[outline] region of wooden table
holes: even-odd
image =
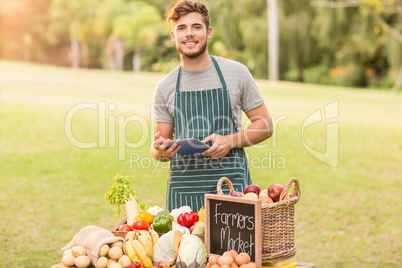
[[[298,261],[297,266],[299,268],[314,268],[317,267],[313,264],[309,263],[299,263]],[[66,266],[61,263],[57,264],[54,265],[50,267],[52,268],[72,268]],[[95,268],[92,266],[90,266],[90,268]]]
[[[297,263],[297,267],[300,268],[315,268],[316,266],[314,264],[310,263]]]

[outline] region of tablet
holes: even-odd
[[[184,139],[177,139],[173,140],[168,144],[167,148],[169,148],[175,143],[176,143],[181,146],[181,147],[177,153],[181,155],[184,155],[201,153],[210,148],[210,146],[202,142],[196,138],[188,138]]]

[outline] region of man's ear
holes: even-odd
[[[207,39],[211,39],[212,37],[213,31],[212,27],[209,27],[207,33]]]
[[[174,43],[175,41],[175,36],[173,31],[170,32],[171,39]]]

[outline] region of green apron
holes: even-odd
[[[216,188],[218,180],[222,177],[228,177],[231,181],[236,191],[243,191],[244,186],[251,184],[251,181],[247,159],[243,148],[236,148],[229,151],[227,155],[220,159],[214,159],[210,157],[205,157],[201,154],[185,155],[174,154],[170,164],[170,170],[166,198],[166,206],[169,211],[185,205],[190,206],[192,210],[197,211],[204,206],[204,193],[211,193],[216,194]],[[180,67],[177,79],[175,97],[174,125],[175,139],[188,138],[197,138],[201,140],[213,133],[221,135],[226,135],[237,132],[231,109],[230,99],[225,81],[218,65],[215,59],[211,57],[216,72],[223,87],[219,88],[200,91],[180,91],[181,71]],[[224,193],[228,192],[227,187],[224,187]]]

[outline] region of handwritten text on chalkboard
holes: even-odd
[[[254,230],[255,226],[254,224],[255,220],[254,216],[245,215],[240,213],[229,213],[224,210],[220,210],[223,202],[218,202],[214,204],[214,212],[212,221],[216,224],[214,225],[220,227],[220,239],[221,243],[220,248],[230,250],[235,250],[238,252],[245,252],[250,255],[254,255],[253,250],[255,244],[253,240],[253,234],[246,233],[244,236],[244,230]]]

